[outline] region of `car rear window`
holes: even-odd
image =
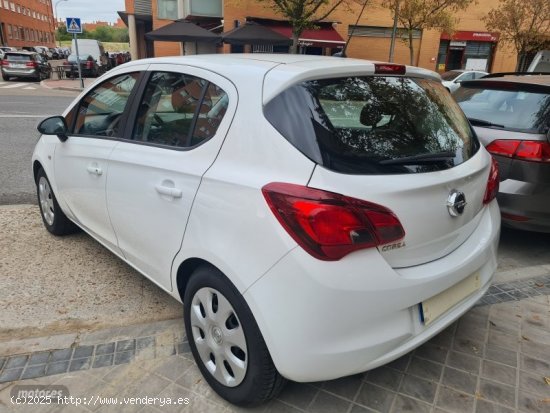
[[[10,61],[23,61],[21,62],[31,61],[31,57],[30,55],[16,54],[11,54],[7,53],[4,58]]]
[[[496,84],[493,89],[489,82],[480,83],[479,87],[472,83],[459,89],[454,96],[468,118],[471,118],[473,123],[477,121],[487,122],[489,127],[528,133],[546,133],[550,126],[550,92],[519,89],[512,84]],[[507,88],[501,90],[501,86]],[[480,122],[480,126],[485,126]]]
[[[464,114],[440,82],[418,78],[371,76],[358,77],[348,77],[308,81],[290,87],[267,103],[264,108],[264,114],[269,122],[291,143],[313,161],[333,171],[351,174],[388,174],[428,172],[448,169],[467,161],[479,148],[479,144]]]

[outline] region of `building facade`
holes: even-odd
[[[25,46],[42,46],[55,47],[55,20],[53,15],[52,4],[51,0],[0,0],[0,44],[19,48]]]
[[[471,5],[467,10],[457,13],[458,24],[452,36],[435,30],[420,30],[413,33],[413,57],[415,65],[440,72],[455,69],[473,69],[493,72],[514,71],[517,58],[511,47],[501,43],[499,33],[488,33],[483,19],[491,9],[498,7],[500,0],[486,0]],[[300,53],[332,55],[339,50],[348,39],[347,53],[349,57],[383,61],[388,61],[393,21],[392,12],[384,7],[381,0],[370,0],[362,16],[357,20],[362,7],[360,2],[350,2],[349,6],[341,7],[330,15],[327,22],[318,25],[317,30],[311,30],[300,38]],[[248,21],[255,21],[283,34],[290,36],[289,26],[282,16],[276,14],[266,1],[247,0],[126,0],[126,15],[136,14],[134,21],[145,18],[134,11],[147,3],[149,29],[153,30],[168,24],[179,18],[187,18],[206,28],[223,25],[223,32],[228,31]],[[135,53],[136,57],[179,55],[196,51],[177,42],[155,42],[147,47],[143,47],[145,32],[140,33],[136,30],[135,40],[136,48],[149,54]],[[394,62],[410,64],[410,51],[401,33],[395,44]],[[282,52],[258,45],[237,49],[225,45],[216,51],[225,53],[246,51],[257,52]],[[133,27],[129,27],[131,40]]]

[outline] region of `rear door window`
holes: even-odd
[[[9,60],[7,61],[20,62],[27,62],[31,61],[31,55],[15,54],[6,54],[5,59]]]
[[[479,145],[464,114],[439,82],[425,79],[400,77],[353,77],[308,81],[289,88],[267,104],[264,109],[265,116],[282,135],[312,160],[334,171],[353,174],[381,174],[427,172],[451,168],[469,159],[478,149]]]

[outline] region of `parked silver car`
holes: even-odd
[[[487,78],[464,82],[454,96],[474,127],[480,140],[499,163],[501,180],[498,201],[501,209],[503,224],[520,229],[550,233],[550,75],[530,76],[508,75],[503,76],[491,75]]]
[[[456,91],[461,85],[463,81],[478,79],[484,77],[489,73],[483,71],[461,70],[452,70],[441,74],[442,84],[452,93]]]

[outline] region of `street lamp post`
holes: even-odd
[[[57,8],[58,4],[63,1],[69,1],[67,0],[57,0],[54,7],[55,13],[54,20],[55,18],[55,22],[56,32],[59,27],[58,17]],[[60,45],[60,41],[57,43],[59,47]]]

